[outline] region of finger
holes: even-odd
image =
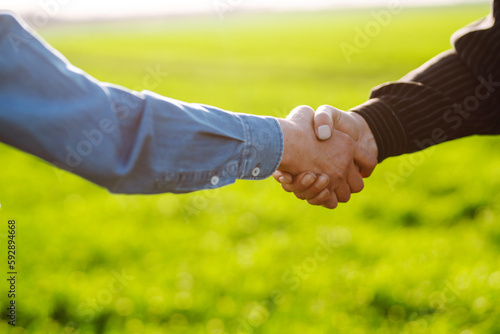
[[[324,207],[330,209],[335,209],[338,205],[338,200],[336,195],[335,192],[330,192],[330,194],[329,198],[326,202],[321,205]]]
[[[326,188],[322,190],[318,195],[311,199],[308,199],[307,202],[312,205],[322,205],[329,199],[330,195],[330,191]]]
[[[320,106],[316,111],[314,117],[314,126],[316,135],[319,140],[326,140],[330,138],[334,129],[333,115],[331,110],[325,106]]]
[[[352,193],[357,193],[364,189],[364,184],[363,179],[360,173],[358,168],[353,164],[349,170],[347,177],[347,182],[349,186],[351,194]]]
[[[299,174],[295,177],[293,179],[292,183],[288,184],[282,184],[284,190],[288,192],[301,193],[302,193],[306,190],[313,185],[316,180],[316,174],[309,172],[306,171]],[[298,198],[303,199],[305,198],[298,197]]]
[[[337,197],[338,201],[343,203],[348,202],[351,196],[351,194],[349,186],[347,183],[343,183],[335,189],[335,193]]]
[[[354,154],[353,156],[355,164],[359,167],[362,177],[369,177],[378,163],[377,159],[370,154],[368,150],[361,145],[356,145],[354,150]]]
[[[341,110],[328,105],[324,105],[319,107],[316,111],[314,118],[314,122],[316,134],[320,140],[325,140],[320,138],[320,135],[328,135],[328,129],[325,127],[322,128],[322,133],[320,133],[319,128],[320,126],[327,125],[330,127],[332,132],[334,129],[345,133],[355,140],[358,140],[359,136],[359,130],[356,123],[354,118],[350,114],[345,112]],[[329,133],[331,137],[331,132]]]
[[[289,184],[293,182],[293,178],[291,174],[277,170],[273,174],[273,178],[274,176],[275,180],[282,184]]]
[[[328,185],[330,181],[329,177],[325,174],[319,174],[316,179],[314,183],[309,187],[299,194],[295,194],[297,195],[301,198],[308,200],[312,199],[318,196],[319,194],[325,190]]]

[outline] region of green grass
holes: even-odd
[[[404,167],[410,156],[389,159],[381,164],[367,181],[365,190],[334,211],[311,207],[286,193],[272,180],[257,182],[242,181],[218,190],[182,195],[118,196],[5,145],[0,148],[1,219],[15,218],[18,222],[18,326],[15,330],[0,322],[0,332],[26,333],[239,333],[309,333],[500,333],[500,256],[500,173],[499,138],[473,137],[444,144],[415,156],[422,162],[393,186],[387,182],[389,175]],[[132,88],[149,89],[177,99],[214,105],[237,112],[284,116],[295,106],[330,104],[347,109],[365,101],[372,86],[397,79],[435,55],[450,48],[449,38],[455,30],[487,14],[490,7],[484,6],[403,10],[348,63],[339,48],[341,42],[352,43],[357,28],[372,20],[369,10],[311,13],[242,15],[230,17],[167,19],[163,22],[103,23],[56,26],[39,32],[74,64],[99,79]],[[323,262],[311,263],[320,237],[330,236],[337,246]],[[143,85],[148,66],[169,73],[159,83]],[[114,273],[123,271],[134,278],[119,283]],[[301,278],[291,273],[295,266],[306,269]],[[6,310],[6,294],[2,291],[1,308]],[[0,237],[5,246],[6,226]],[[277,290],[283,293],[279,299],[272,296]]]

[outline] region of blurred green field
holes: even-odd
[[[500,155],[500,138],[475,137],[444,144],[416,155],[393,158],[383,162],[366,182],[365,190],[334,211],[312,207],[283,192],[273,180],[258,182],[241,181],[222,189],[183,195],[118,196],[5,145],[0,146],[1,218],[18,220],[18,328],[0,322],[0,333],[384,333],[500,333]],[[353,44],[356,26],[362,28],[373,19],[370,9],[314,13],[236,15],[220,20],[217,16],[202,18],[174,18],[161,21],[57,25],[40,31],[41,35],[72,62],[100,80],[136,89],[147,89],[181,100],[210,104],[233,111],[284,117],[294,107],[305,103],[315,108],[329,103],[345,110],[367,100],[370,88],[387,81],[397,79],[435,55],[450,48],[449,38],[455,30],[489,13],[489,5],[424,9],[405,8],[348,62],[338,46],[343,42]],[[320,261],[315,260],[319,239],[328,238],[336,247]],[[6,223],[0,232],[2,264],[6,258]],[[144,80],[152,68],[169,74],[156,81]],[[5,313],[7,284],[3,281],[1,295],[2,320]],[[396,183],[387,182],[395,175],[401,176]]]

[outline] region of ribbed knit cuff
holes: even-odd
[[[351,111],[358,113],[366,120],[374,136],[378,149],[378,161],[379,163],[389,156],[396,156],[405,153],[405,149],[407,145],[407,141],[406,134],[402,125],[397,117],[391,107],[378,98],[374,98],[356,107],[351,109]]]

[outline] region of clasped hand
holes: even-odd
[[[280,166],[273,176],[281,183],[285,191],[295,193],[297,198],[304,200],[313,205],[320,205],[331,209],[336,208],[339,202],[347,202],[350,198],[352,193],[360,192],[364,186],[363,177],[369,177],[377,164],[378,149],[372,133],[366,121],[358,114],[351,112],[345,112],[330,106],[325,105],[318,108],[316,112],[308,106],[300,106],[296,108],[284,119],[278,119],[284,135],[284,151]]]

